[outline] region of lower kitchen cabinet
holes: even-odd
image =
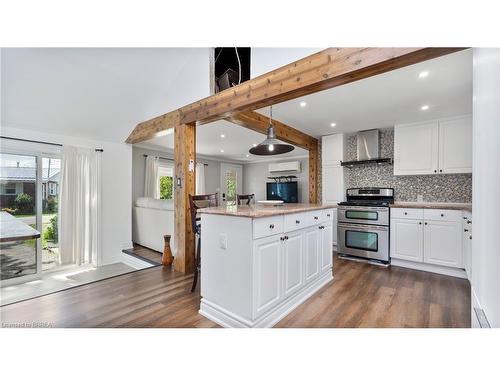
[[[304,248],[303,231],[297,231],[286,235],[283,245],[284,280],[284,294],[285,298],[291,295],[304,286],[304,274],[303,270],[304,260]]]
[[[333,235],[333,224],[329,223],[330,224],[325,224],[321,226],[320,232],[321,250],[320,263],[320,267],[321,273],[331,268],[333,264],[333,254],[332,243],[331,243]]]
[[[312,280],[318,276],[319,272],[320,243],[320,231],[317,226],[307,229],[304,234],[305,238],[305,281],[308,282]]]
[[[461,222],[433,221],[425,221],[424,230],[424,262],[426,263],[459,268],[463,268],[462,231],[462,226]]]
[[[281,262],[282,236],[278,235],[262,238],[254,242],[254,264],[255,268],[254,283],[255,298],[254,311],[254,315],[260,315],[273,307],[279,303],[282,297],[280,284],[281,278]]]
[[[400,219],[393,219],[391,222],[391,242],[390,246],[391,250],[391,257],[406,260],[419,262],[423,262],[423,226],[422,220]]]
[[[422,210],[393,209],[391,223],[391,238],[390,246],[391,258],[407,261],[454,268],[464,268],[463,231],[460,212],[449,210],[421,209]]]

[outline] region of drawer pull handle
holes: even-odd
[[[468,232],[469,230],[468,229],[464,229],[464,232]]]
[[[274,224],[270,224],[269,227],[270,229],[274,229]]]
[[[419,225],[422,225],[422,222],[419,222]]]
[[[434,173],[437,173],[437,170],[434,170]]]
[[[318,217],[316,216],[313,217],[315,218],[313,219],[318,220]]]
[[[444,217],[444,214],[442,213],[439,215],[442,217]]]
[[[472,240],[472,235],[470,235],[469,238],[470,239]]]
[[[296,224],[300,224],[300,220],[296,220],[296,222],[295,220]]]
[[[288,240],[290,238],[287,236],[285,236],[285,240]]]
[[[404,215],[407,215],[407,212],[404,212]]]
[[[428,223],[426,222],[423,224],[428,225]]]
[[[332,215],[328,214],[327,213],[327,217],[330,217]]]
[[[467,220],[467,224],[471,224],[472,222],[473,221]]]

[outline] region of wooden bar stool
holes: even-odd
[[[255,194],[237,194],[237,205],[244,205],[242,204],[250,205],[252,201],[253,202],[255,203]]]
[[[195,258],[195,266],[194,277],[191,292],[194,292],[198,281],[198,275],[200,271],[201,263],[201,224],[200,222],[201,218],[197,214],[197,210],[202,208],[218,206],[218,196],[217,192],[212,194],[198,195],[189,195],[192,229],[195,234],[198,238],[196,253]]]

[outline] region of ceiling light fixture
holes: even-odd
[[[220,138],[225,138],[225,134],[220,134]]]
[[[260,144],[253,147],[249,150],[249,154],[260,155],[275,155],[287,153],[294,150],[294,146],[288,144],[282,143],[276,139],[276,134],[274,126],[272,122],[272,105],[270,111],[269,125],[267,131],[267,138],[262,142]]]
[[[336,123],[331,123],[330,125],[331,127],[335,127],[336,125]]]
[[[256,147],[257,145],[255,142],[252,146],[252,147]]]
[[[419,73],[418,77],[421,78],[425,78],[429,75],[429,71],[423,71]]]
[[[429,105],[423,105],[421,108],[421,110],[425,111],[429,109]]]
[[[301,101],[303,102],[300,102],[300,107],[302,107],[302,108],[307,106],[307,103],[305,101]]]
[[[246,154],[246,157],[249,158],[251,156],[248,154]]]
[[[220,152],[223,153],[224,153],[224,149],[221,149]]]

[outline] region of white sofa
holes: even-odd
[[[163,253],[164,243],[164,235],[168,234],[171,235],[171,243],[172,252],[175,256],[176,250],[174,239],[174,205],[173,200],[165,200],[141,197],[134,202],[133,213],[133,241],[138,244]]]

